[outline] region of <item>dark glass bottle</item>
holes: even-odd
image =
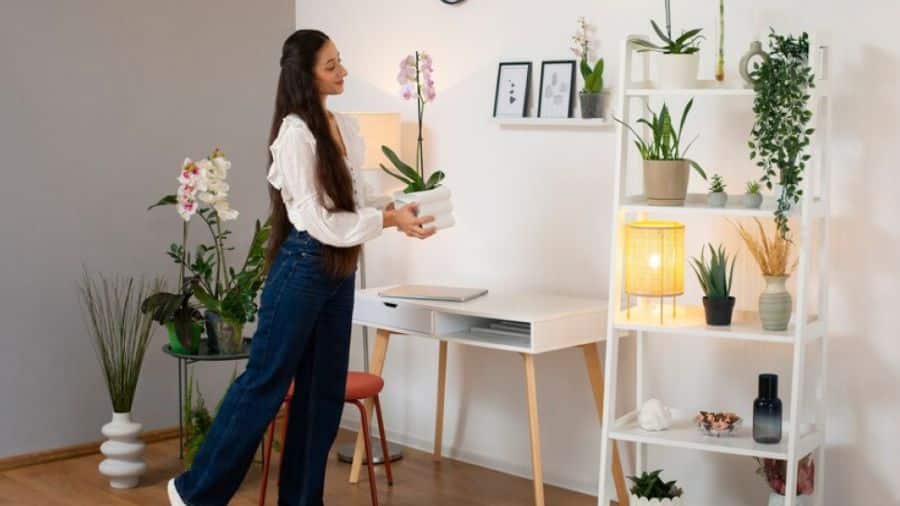
[[[782,403],[778,396],[778,376],[774,374],[759,374],[759,396],[754,403],[753,428],[753,437],[756,442],[764,444],[774,444],[780,442],[782,435]]]

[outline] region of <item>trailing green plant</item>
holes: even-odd
[[[164,281],[158,277],[147,283],[142,279],[137,281],[132,277],[116,277],[111,279],[101,274],[94,277],[85,270],[80,285],[81,299],[88,329],[93,336],[95,350],[102,369],[114,412],[127,413],[131,411],[133,400],[146,350],[152,334],[152,318],[140,310],[141,302],[150,291],[161,291]]]
[[[705,257],[705,249],[701,249],[701,255],[699,259],[692,257],[691,266],[694,271],[706,297],[713,299],[729,297],[731,293],[736,254],[731,257],[730,270],[728,267],[729,259],[723,245],[715,249],[709,243],[710,258],[708,264]]]
[[[710,186],[709,191],[713,193],[720,193],[725,191],[726,186],[721,176],[715,173],[711,178]]]
[[[784,239],[789,231],[788,217],[793,205],[798,203],[804,192],[800,187],[810,155],[807,151],[814,129],[808,126],[812,118],[812,112],[809,108],[809,89],[815,86],[813,73],[808,61],[809,49],[809,37],[805,31],[798,37],[776,34],[773,29],[769,36],[769,59],[755,63],[751,75],[754,81],[755,98],[753,110],[756,116],[748,144],[751,158],[764,171],[760,180],[771,190],[775,181],[782,186],[775,212],[775,218],[779,233]]]
[[[653,499],[664,499],[680,497],[683,493],[682,489],[676,486],[676,480],[665,482],[660,478],[661,470],[657,470],[650,473],[645,472],[638,476],[630,476],[627,478],[634,483],[630,490],[631,493],[640,498]]]
[[[666,54],[693,54],[699,51],[699,46],[704,37],[701,34],[702,28],[691,29],[683,32],[680,36],[676,37],[673,36],[671,25],[671,17],[670,0],[665,0],[666,24],[666,31],[664,32],[653,19],[651,24],[654,31],[661,40],[661,44],[655,44],[642,39],[634,40],[633,43],[639,47],[638,52],[644,52],[651,51]]]
[[[696,161],[686,158],[687,153],[697,137],[690,141],[682,151],[681,146],[683,130],[687,118],[693,104],[693,98],[687,102],[682,112],[677,131],[673,125],[673,119],[665,102],[658,114],[649,107],[647,107],[651,119],[641,118],[636,121],[648,127],[651,135],[650,139],[644,139],[634,128],[618,118],[613,118],[618,122],[630,130],[635,137],[634,143],[644,160],[687,160],[703,179],[707,179],[706,173]]]
[[[746,185],[746,193],[751,194],[756,194],[760,193],[761,186],[758,181],[752,180],[754,181],[748,181]]]

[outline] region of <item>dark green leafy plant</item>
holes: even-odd
[[[728,268],[729,259],[722,244],[715,250],[711,244],[707,244],[711,255],[708,264],[705,258],[705,249],[702,249],[700,258],[693,257],[691,265],[707,298],[726,298],[730,296],[736,255],[732,255],[730,272]]]
[[[653,29],[663,43],[658,45],[642,39],[634,40],[633,43],[639,47],[638,52],[644,52],[651,51],[666,54],[693,54],[699,51],[699,47],[700,41],[704,38],[701,34],[702,28],[693,29],[683,32],[679,37],[673,37],[671,25],[671,17],[670,0],[665,0],[666,20],[666,32],[662,31],[655,21],[651,20],[651,24]]]
[[[677,131],[673,125],[673,119],[665,102],[659,114],[648,107],[651,119],[641,118],[636,121],[649,127],[652,137],[646,140],[629,125],[618,118],[613,118],[618,122],[630,130],[635,137],[635,145],[644,160],[687,160],[703,179],[707,179],[706,173],[697,162],[685,157],[696,137],[688,143],[682,151],[681,146],[683,129],[688,115],[694,100],[690,99],[682,112]]]
[[[583,92],[588,93],[599,93],[603,90],[604,82],[603,76],[604,68],[604,58],[599,58],[593,67],[587,62],[586,58],[582,58],[580,62],[580,71],[584,80],[584,87]]]
[[[382,146],[382,151],[398,170],[400,174],[393,172],[382,164],[380,166],[386,173],[399,180],[407,184],[404,193],[409,193],[430,190],[439,187],[446,175],[441,171],[434,171],[426,181],[421,173],[405,163],[387,146]]]
[[[709,191],[713,193],[720,193],[725,191],[726,186],[721,176],[717,174],[715,174],[711,177],[711,181]]]
[[[763,169],[763,175],[760,180],[771,190],[775,181],[782,186],[775,212],[775,219],[781,238],[787,238],[789,231],[788,217],[792,206],[798,203],[803,194],[800,185],[803,179],[803,173],[810,156],[807,151],[814,128],[807,127],[813,116],[808,104],[810,97],[808,90],[815,86],[813,72],[808,62],[809,46],[808,34],[804,32],[799,37],[777,35],[773,30],[769,36],[769,59],[760,63],[755,63],[751,75],[754,81],[755,98],[753,110],[756,116],[748,144],[751,160],[757,160],[757,166]]]
[[[146,314],[150,314],[152,319],[162,325],[172,322],[176,331],[176,335],[184,348],[189,351],[192,346],[192,330],[194,323],[201,320],[202,316],[199,311],[190,301],[193,295],[192,284],[193,278],[184,279],[181,292],[174,293],[159,291],[145,298],[141,304],[141,311]]]
[[[639,476],[630,476],[627,478],[634,483],[630,490],[631,493],[640,498],[653,499],[663,499],[680,497],[683,493],[682,489],[676,486],[676,480],[665,482],[660,478],[661,470],[657,470],[650,473],[645,472]]]

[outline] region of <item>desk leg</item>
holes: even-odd
[[[376,375],[381,376],[386,356],[387,347],[390,335],[389,331],[382,329],[378,329],[376,333],[376,338],[373,353],[370,364],[370,373]],[[365,446],[364,436],[362,430],[358,434],[349,479],[350,483],[358,483],[359,479]],[[371,399],[365,400],[365,407],[368,419],[371,420],[373,404]],[[389,460],[389,454],[384,457]]]
[[[599,359],[597,343],[590,343],[581,346],[583,351],[588,373],[592,387],[598,417],[602,423],[602,418],[604,399],[604,384],[602,368]],[[629,506],[629,496],[624,477],[620,457],[616,441],[612,441],[612,470],[614,483],[616,488],[619,506]]]
[[[442,456],[442,442],[443,428],[444,406],[446,375],[447,352],[448,342],[442,340],[439,344],[439,353],[438,376],[435,427],[434,449],[433,458],[435,462],[440,461]]]
[[[529,414],[530,432],[533,473],[533,481],[535,504],[537,506],[544,506],[544,492],[542,470],[541,448],[540,441],[538,415],[538,407],[536,389],[536,384],[534,362],[534,356],[530,354],[523,354],[525,366],[527,393]]]

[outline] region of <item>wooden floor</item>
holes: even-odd
[[[61,505],[167,505],[166,481],[181,471],[181,463],[177,457],[177,439],[148,445],[144,456],[150,469],[137,488],[123,491],[113,490],[97,471],[97,466],[102,459],[101,454],[16,469],[0,473],[0,505],[54,506]],[[523,506],[533,504],[532,483],[528,480],[448,459],[434,464],[430,454],[414,450],[406,450],[404,459],[395,463],[393,470],[395,483],[392,488],[387,487],[381,465],[375,468],[380,504],[391,506]],[[359,484],[352,485],[347,482],[350,465],[339,462],[333,454],[328,467],[325,502],[329,506],[366,506],[370,504],[368,481],[364,470]],[[596,506],[596,498],[547,485],[546,490],[546,506]],[[248,506],[256,504],[261,466],[255,463],[251,468],[243,485],[230,504]],[[277,504],[276,467],[270,475],[268,504]],[[338,444],[352,442],[354,434],[342,430],[338,437]]]

